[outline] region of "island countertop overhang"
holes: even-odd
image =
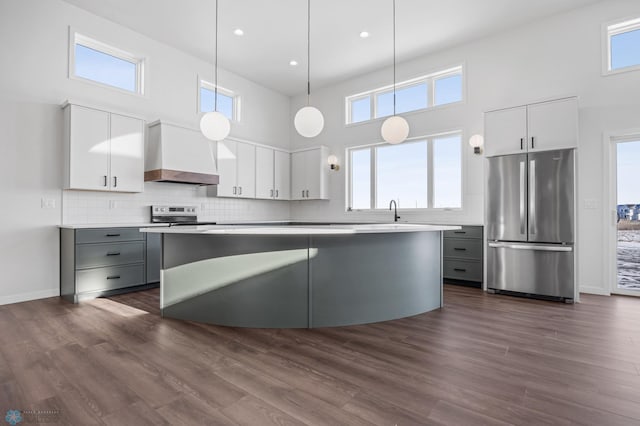
[[[293,225],[272,225],[268,226],[260,225],[202,225],[155,228],[141,228],[141,232],[172,234],[226,235],[273,235],[277,236],[294,235],[339,235],[385,233],[426,232],[437,232],[461,229],[460,226],[400,223],[367,223],[365,224]]]

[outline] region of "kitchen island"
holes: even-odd
[[[251,226],[247,225],[188,226],[165,228],[147,228],[140,231],[162,234],[161,313],[165,317],[239,327],[278,328],[311,328],[371,323],[415,315],[442,307],[442,231],[460,228],[455,226],[400,224],[342,224],[338,225]]]

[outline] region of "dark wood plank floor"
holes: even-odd
[[[0,415],[10,409],[54,411],[60,424],[153,425],[202,425],[207,424],[412,425],[550,424],[640,425],[640,298],[584,296],[581,304],[569,305],[485,294],[476,289],[446,286],[444,309],[410,318],[363,326],[310,330],[237,329],[162,319],[158,315],[158,290],[152,290],[72,305],[55,298],[0,307]]]

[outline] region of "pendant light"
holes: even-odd
[[[384,121],[381,128],[381,135],[385,141],[391,144],[398,144],[404,141],[408,137],[409,131],[409,126],[407,121],[403,117],[396,115],[396,7],[395,0],[393,0],[393,115]]]
[[[307,25],[307,52],[308,56],[307,63],[307,106],[299,109],[294,118],[294,125],[298,133],[304,137],[311,138],[316,136],[323,130],[324,124],[324,117],[320,110],[310,105],[310,0],[308,0],[307,9],[308,20]]]
[[[200,127],[201,131],[206,138],[215,141],[220,141],[225,139],[230,133],[230,120],[217,110],[218,84],[217,78],[218,74],[218,0],[215,0],[215,47],[214,70],[214,110],[203,115],[200,121]]]

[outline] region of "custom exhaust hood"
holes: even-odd
[[[146,151],[144,181],[167,182],[201,185],[216,185],[220,182],[213,153],[212,143],[204,137],[200,131],[158,120],[148,125],[148,135]]]

